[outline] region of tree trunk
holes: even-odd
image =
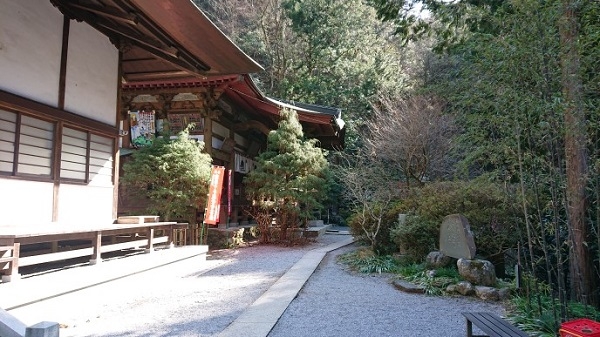
[[[598,302],[592,292],[595,288],[592,273],[592,266],[589,251],[587,247],[588,231],[585,217],[586,201],[586,185],[588,170],[587,164],[585,115],[583,107],[582,88],[580,73],[580,61],[577,47],[578,29],[578,22],[577,1],[571,0],[563,0],[563,12],[559,23],[560,35],[562,75],[562,82],[565,105],[564,117],[565,129],[565,146],[567,185],[566,189],[570,251],[570,275],[572,294],[578,301],[589,303]]]

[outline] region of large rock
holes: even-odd
[[[411,293],[423,294],[425,292],[425,288],[419,285],[416,285],[407,281],[401,280],[402,279],[397,279],[393,281],[393,285],[398,289],[404,292]]]
[[[440,251],[448,256],[460,259],[460,258],[473,259],[476,253],[476,249],[473,235],[470,229],[470,226],[467,219],[463,216],[459,214],[453,214],[445,217],[440,227]]]
[[[497,301],[499,300],[499,296],[498,289],[492,287],[482,286],[476,286],[475,289],[476,296],[483,300],[490,301]]]
[[[506,300],[510,299],[511,295],[511,292],[509,288],[500,288],[502,289],[498,289],[498,294],[499,300],[503,301]]]
[[[441,268],[449,266],[452,262],[452,258],[446,255],[439,251],[432,251],[427,255],[426,260],[427,265],[433,268]]]
[[[494,286],[496,283],[496,278],[494,265],[490,262],[485,260],[475,259],[474,260],[462,258],[457,261],[457,265],[459,273],[464,279],[476,285],[489,286]]]
[[[461,281],[455,285],[455,291],[459,293],[464,296],[470,296],[475,294],[475,289],[473,285],[470,282],[466,281]]]

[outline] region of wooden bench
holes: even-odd
[[[485,336],[494,337],[528,337],[529,335],[514,326],[505,320],[494,314],[485,312],[478,312],[474,313],[468,312],[463,312],[462,315],[466,318],[467,326],[467,337],[481,337]],[[473,325],[477,326],[482,331],[487,335],[473,335]]]
[[[131,248],[144,247],[147,253],[152,252],[155,244],[164,244],[173,247],[173,230],[187,228],[188,224],[179,224],[175,222],[144,222],[144,219],[133,219],[125,223],[119,223],[103,225],[76,226],[54,223],[37,226],[24,226],[0,227],[0,274],[2,274],[2,282],[8,282],[19,279],[18,268],[20,267],[81,257],[90,256],[90,264],[95,264],[101,262],[101,254]],[[23,246],[49,242],[53,243],[70,240],[83,240],[88,242],[87,248],[62,251],[53,251],[49,253],[36,254],[31,256],[23,256],[20,252]],[[127,235],[132,236],[129,241],[117,243],[113,240],[108,244],[103,242],[102,237],[113,237]],[[155,237],[155,230],[164,230],[164,237]],[[8,256],[9,250],[13,255]],[[143,236],[137,236],[139,232]]]

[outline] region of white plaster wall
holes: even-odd
[[[63,16],[49,1],[29,0],[0,0],[0,89],[52,106],[57,107],[62,38]]]
[[[77,225],[92,224],[109,224],[113,222],[112,215],[113,187],[100,187],[77,185],[61,184],[59,191],[58,221],[62,223],[72,223]]]
[[[17,180],[0,178],[0,226],[5,225],[18,225],[48,223],[52,221],[53,187],[53,183]]]
[[[65,110],[111,125],[116,126],[117,93],[118,85],[118,51],[108,38],[85,23],[71,21],[70,28],[68,56],[67,60]]]

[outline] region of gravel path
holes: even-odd
[[[258,246],[212,252],[209,260],[200,264],[191,259],[9,311],[29,326],[43,320],[62,323],[60,336],[214,336],[223,330],[308,251],[348,237],[328,234],[309,245],[296,247]],[[350,246],[339,249],[327,255],[317,270],[268,336],[465,336],[465,324],[460,312],[466,310],[482,310],[503,313],[499,305],[457,298],[440,298],[406,294],[397,290],[383,277],[365,276],[346,271],[343,266],[336,263],[336,256],[354,248]]]
[[[337,256],[357,248],[353,245],[341,248],[328,254],[302,290],[288,308],[270,333],[268,337],[321,336],[410,336],[449,337],[466,335],[466,323],[460,312],[467,311],[488,311],[503,315],[503,309],[498,303],[488,303],[474,299],[458,297],[437,297],[404,293],[394,288],[389,282],[388,276],[370,276],[349,271],[336,262]]]
[[[310,250],[327,245],[338,240],[341,236],[327,235],[305,246],[287,247],[271,245],[255,246],[211,252],[207,261],[199,263],[193,259],[183,261],[61,296],[12,310],[9,312],[29,326],[42,321],[52,321],[61,323],[60,337],[79,336],[212,336],[222,331],[275,282]]]

